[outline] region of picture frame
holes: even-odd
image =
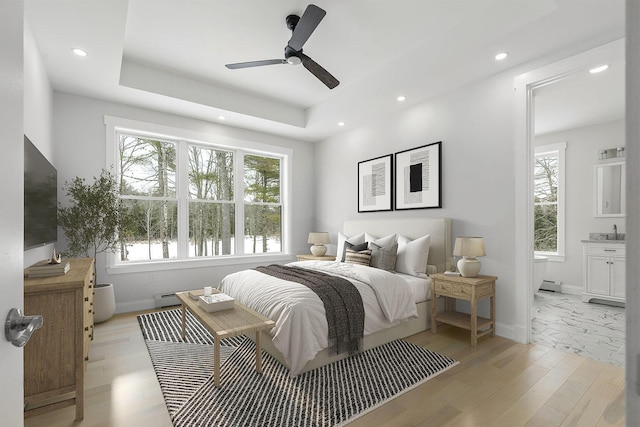
[[[390,211],[393,209],[393,161],[393,154],[383,156],[359,162],[358,163],[358,212],[367,212]]]
[[[433,143],[395,153],[395,210],[442,208],[442,172],[441,168],[442,150],[442,141]]]

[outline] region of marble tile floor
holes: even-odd
[[[532,341],[538,344],[574,353],[578,355],[624,367],[625,363],[625,308],[596,303],[583,303],[580,295],[573,295],[542,291],[537,291],[534,297],[532,324]]]

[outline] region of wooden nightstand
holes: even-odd
[[[494,276],[479,275],[473,278],[458,276],[450,276],[438,273],[430,275],[432,282],[432,322],[431,329],[433,333],[437,333],[437,321],[472,331],[471,332],[471,345],[476,347],[478,338],[488,334],[495,337],[495,282],[498,278]],[[491,298],[490,305],[490,319],[483,318],[477,316],[477,302],[485,298]],[[455,311],[455,299],[470,301],[471,307],[471,315]],[[435,300],[437,296],[447,297],[444,313],[437,313]]]
[[[328,261],[335,261],[336,256],[315,256],[311,254],[305,254],[303,255],[297,255],[297,261],[313,260]]]

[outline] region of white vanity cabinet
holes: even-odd
[[[607,300],[621,302],[625,302],[625,271],[626,251],[625,244],[621,242],[604,243],[601,241],[583,241],[583,279],[584,291],[582,295],[583,302],[588,302],[593,299]]]

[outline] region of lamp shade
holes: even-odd
[[[321,244],[330,243],[330,237],[328,232],[310,232],[309,235],[308,239],[308,243],[317,244]]]
[[[458,256],[474,257],[485,256],[486,254],[483,239],[482,237],[460,237],[456,238],[454,246],[453,255]]]

